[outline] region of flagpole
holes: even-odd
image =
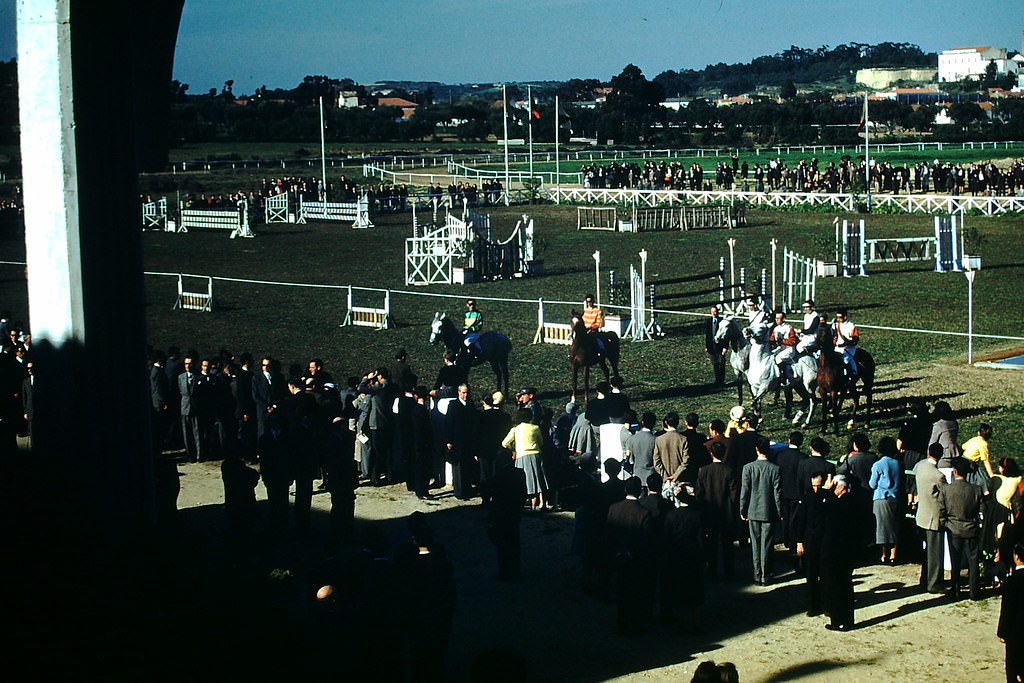
[[[503,99],[503,120],[504,142],[504,164],[506,185],[505,190],[505,201],[507,207],[510,203],[510,177],[509,162],[508,139],[508,118],[507,103],[506,86],[504,83],[502,87]]]
[[[321,95],[319,101],[320,132],[321,142],[322,177],[324,188],[324,195],[322,201],[327,202],[327,190],[328,184],[326,170],[325,139],[324,128],[323,98]]]
[[[528,131],[529,153],[529,166],[531,182],[534,176],[533,144],[532,129],[533,110],[534,104],[532,98],[532,86],[528,84]]]
[[[560,129],[560,112],[559,97],[556,93],[555,100],[554,116],[555,120],[555,154],[556,170],[555,181],[556,189],[560,188],[560,170],[559,151]]]
[[[871,213],[871,189],[870,185],[871,181],[870,158],[869,149],[869,122],[868,99],[868,92],[865,90],[864,103],[864,127],[865,149],[865,161],[866,165],[865,172],[866,185],[867,205],[867,212]]]

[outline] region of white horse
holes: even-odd
[[[805,428],[809,425],[814,411],[817,382],[817,366],[813,357],[806,355],[799,356],[790,364],[791,372],[784,374],[768,347],[768,335],[772,326],[762,321],[742,330],[734,319],[725,318],[721,322],[715,338],[719,343],[728,342],[732,350],[730,361],[737,376],[739,403],[742,404],[742,386],[745,381],[749,385],[752,397],[751,402],[756,413],[760,414],[761,401],[765,395],[780,387],[786,392],[785,417],[792,415],[792,394],[795,390],[805,404],[804,409],[799,410],[792,421],[793,425]]]

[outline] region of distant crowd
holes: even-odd
[[[966,164],[934,161],[895,165],[888,161],[871,164],[869,173],[865,173],[865,160],[845,159],[824,164],[813,158],[790,165],[778,158],[752,164],[733,155],[731,162],[717,162],[713,175],[698,163],[687,165],[682,163],[650,160],[641,165],[635,162],[588,165],[581,169],[584,187],[599,189],[688,190],[723,190],[845,193],[865,191],[865,177],[870,176],[872,193],[932,193],[956,195],[1020,196],[1024,193],[1024,161],[1016,160],[1007,169],[999,168],[993,163]]]

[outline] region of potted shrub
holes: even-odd
[[[816,256],[825,256],[816,260],[816,275],[819,277],[837,277],[840,273],[840,268],[835,241],[833,236],[820,233],[812,237],[812,248]]]
[[[977,227],[973,225],[969,227],[962,228],[961,233],[962,259],[962,267],[967,270],[979,270],[981,267],[981,251],[985,241],[985,237]]]
[[[617,279],[615,270],[609,270],[609,286],[608,303],[612,306],[618,307],[614,310],[622,310],[630,305],[628,290],[621,281]],[[606,314],[602,330],[614,332],[621,338],[630,326],[631,316],[628,311],[619,313]]]

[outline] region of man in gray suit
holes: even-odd
[[[632,460],[633,468],[633,475],[637,477],[643,482],[647,482],[649,476],[655,472],[653,459],[656,438],[653,432],[656,417],[653,413],[645,412],[640,419],[640,430],[630,436],[627,441],[626,456]]]
[[[778,466],[768,460],[770,449],[770,441],[762,436],[755,444],[756,460],[745,465],[742,471],[740,501],[740,514],[742,520],[748,522],[751,541],[755,585],[763,586],[768,584],[771,577],[770,566],[770,555],[773,545],[772,523],[782,519],[781,480]]]
[[[916,463],[912,471],[916,484],[916,492],[914,499],[916,506],[915,522],[925,535],[925,554],[922,561],[921,584],[930,593],[943,593],[943,535],[940,523],[940,512],[938,502],[939,491],[946,485],[945,476],[937,469],[937,464],[943,453],[942,444],[934,443],[927,448],[927,458]]]
[[[188,356],[183,359],[183,372],[178,377],[178,388],[180,397],[182,429],[187,457],[190,462],[200,462],[202,457],[199,424],[199,415],[194,400],[194,395],[200,381],[194,371],[194,361],[192,357]]]

